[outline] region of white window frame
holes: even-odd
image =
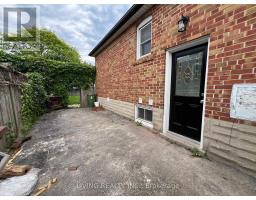
[[[152,16],[150,16],[148,17],[141,22],[137,28],[137,59],[139,59],[143,57],[147,56],[151,54],[152,44]],[[150,22],[151,24],[151,48],[149,53],[141,56],[141,41],[140,43],[141,39],[141,28],[144,27],[144,26],[149,24]]]
[[[135,122],[139,122],[144,126],[152,129],[153,127],[153,108],[150,106],[143,106],[139,104],[136,104],[135,107]],[[152,112],[152,121],[148,121],[144,119],[139,118],[138,115],[138,109],[141,108],[145,110],[151,110]]]

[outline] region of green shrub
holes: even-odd
[[[9,122],[4,125],[8,127],[8,130],[7,135],[6,133],[4,137],[5,141],[5,146],[4,146],[6,150],[10,149],[11,146],[17,137],[17,135],[14,131],[13,128],[14,130],[14,126],[13,122]]]
[[[23,124],[22,132],[25,133],[33,124],[39,116],[43,114],[46,110],[47,95],[44,85],[45,87],[45,81],[42,75],[36,72],[32,73],[27,73],[27,77],[28,79],[26,83],[24,83],[22,90],[21,100],[21,104],[22,126]]]
[[[8,149],[6,150],[10,149],[10,148],[14,142],[17,137],[17,136],[14,132],[10,131],[5,137],[5,149]]]
[[[45,79],[47,83],[46,88],[47,93],[50,94],[52,91],[54,85],[61,83],[70,88],[74,86],[85,89],[89,88],[90,86],[94,84],[96,75],[96,71],[95,67],[89,64],[85,63],[78,63],[64,62],[46,59],[41,57],[36,57],[28,55],[29,56],[20,56],[9,54],[5,52],[0,50],[0,62],[11,62],[16,70],[23,73],[33,72],[37,72],[41,74]]]
[[[47,59],[46,58],[34,55],[18,55],[10,54],[4,51],[0,50],[0,62],[5,62],[12,63],[13,68],[21,73],[28,74],[28,82],[24,84],[22,91],[22,120],[23,132],[26,132],[33,124],[38,117],[45,112],[46,108],[47,95],[61,96],[62,104],[67,107],[68,104],[68,95],[69,89],[75,86],[79,88],[86,89],[93,85],[95,81],[96,73],[95,67],[91,65],[86,63],[70,62],[65,62]]]
[[[53,60],[46,59],[42,57],[37,57],[29,55],[25,56],[20,56],[9,54],[5,52],[0,50],[0,62],[11,62],[16,70],[22,73],[32,73],[36,72],[40,74],[44,77],[44,81],[46,82],[45,89],[48,95],[56,95],[62,97],[62,103],[67,106],[68,102],[68,95],[69,89],[75,86],[76,87],[84,89],[87,89],[94,84],[96,75],[96,71],[95,67],[89,64],[85,63],[80,63],[64,62]]]

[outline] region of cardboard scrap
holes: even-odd
[[[6,166],[0,173],[0,178],[3,179],[8,178],[14,176],[20,176],[26,174],[32,167],[28,165],[8,165],[10,166]]]

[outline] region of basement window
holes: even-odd
[[[152,110],[148,110],[146,109],[144,110],[145,112],[145,120],[148,121],[152,122]]]
[[[141,22],[137,29],[137,58],[140,58],[145,56],[149,54],[150,54],[151,50],[151,46],[152,32],[152,17],[150,16]]]
[[[143,125],[148,127],[153,128],[152,119],[153,121],[153,112],[152,107],[144,107],[141,105],[137,105],[136,108],[136,113],[135,111],[136,117],[135,121],[137,122],[141,122],[142,124]]]

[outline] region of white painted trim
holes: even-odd
[[[153,129],[153,124],[145,120],[138,118],[134,121],[137,122],[143,123],[142,124],[143,126]]]
[[[151,23],[151,50],[152,48],[152,16],[150,16],[148,17],[141,22],[137,28],[137,52],[136,54],[137,60],[141,58],[145,57],[151,54],[151,52],[142,56],[140,54],[140,32],[142,27],[149,23]]]
[[[143,27],[145,25],[152,20],[152,16],[148,16],[150,17],[145,18],[139,25],[137,29],[139,29]]]
[[[170,101],[171,87],[170,89],[171,84],[172,70],[172,57],[170,52],[166,51],[166,58],[165,75],[165,84],[164,101],[164,108],[163,125],[163,133],[167,133],[167,132],[169,129],[169,121]]]
[[[169,131],[169,124],[170,104],[171,85],[171,81],[172,73],[171,75],[172,69],[172,54],[176,52],[180,51],[203,44],[208,42],[208,48],[206,66],[205,79],[204,100],[206,97],[206,88],[207,84],[208,68],[208,60],[209,50],[210,38],[209,36],[205,36],[200,38],[199,38],[174,47],[172,48],[167,49],[166,54],[165,78],[165,83],[164,104],[164,108],[163,127],[163,131],[162,135],[166,136],[167,135],[170,137],[177,137],[178,134]],[[205,112],[205,102],[203,106],[203,111],[201,135],[201,139],[200,143],[194,140],[193,139],[194,143],[198,143],[198,146],[201,150],[203,147],[203,138],[204,122],[205,116],[204,118]],[[184,141],[185,140],[190,141],[190,143],[192,139],[182,136]]]
[[[205,116],[206,98],[206,93],[208,81],[208,67],[209,55],[210,41],[210,37],[208,37],[208,43],[207,54],[206,63],[205,78],[204,93],[204,99],[203,110],[202,117],[201,132],[200,148],[202,151],[203,147],[203,136],[204,130]]]

